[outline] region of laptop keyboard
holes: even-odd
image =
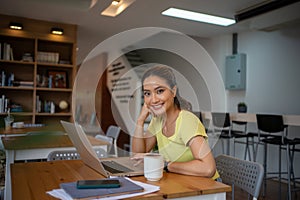
[[[118,173],[130,172],[134,171],[114,161],[101,161],[101,164],[102,162],[104,168],[111,173]]]

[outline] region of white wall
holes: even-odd
[[[267,32],[257,31],[241,33],[238,36],[238,52],[247,54],[247,73],[246,90],[242,91],[227,91],[227,110],[230,112],[236,112],[236,106],[239,101],[244,101],[248,104],[248,113],[266,113],[289,114],[300,115],[300,92],[299,88],[300,84],[300,27],[292,27],[272,32]],[[224,77],[225,56],[230,55],[232,50],[231,43],[232,39],[231,35],[229,35],[199,41],[211,55],[218,66]],[[277,148],[270,147],[269,151],[271,155],[268,160],[269,164],[269,169],[276,170],[278,165],[278,160]],[[291,138],[296,137],[300,137],[300,127],[289,127],[289,135]],[[238,156],[242,158],[243,152],[243,146],[239,145],[236,150]],[[295,169],[299,169],[300,163],[299,161],[300,155],[296,153],[295,163],[296,165]],[[248,130],[256,130],[256,124],[248,124]],[[284,155],[281,166],[285,169],[286,160]],[[257,161],[262,162],[261,153]],[[300,170],[296,171],[296,175],[300,175]]]

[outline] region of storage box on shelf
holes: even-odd
[[[76,25],[62,24],[52,22],[48,22],[4,15],[0,15],[1,19],[0,26],[0,87],[0,116],[1,122],[6,115],[9,107],[16,121],[23,121],[29,124],[34,124],[59,125],[59,120],[65,120],[72,121],[71,107],[72,89],[76,73]],[[24,30],[12,30],[8,28],[8,24],[12,21],[20,21],[24,25]],[[62,27],[65,34],[61,36],[50,35],[50,29],[57,26]],[[59,107],[59,103],[64,102],[64,107]]]

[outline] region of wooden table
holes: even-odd
[[[59,184],[66,182],[73,182],[78,180],[103,178],[103,176],[87,166],[80,160],[66,160],[62,161],[41,162],[21,163],[16,163],[11,165],[12,193],[12,200],[30,200],[35,199],[52,200],[57,199],[45,193],[54,189],[59,189]],[[157,182],[148,182],[143,176],[133,177],[131,179],[155,185],[160,186],[160,190],[157,192],[133,198],[135,199],[154,199],[177,198],[188,197],[198,199],[226,199],[226,192],[231,192],[231,187],[222,183],[206,178],[192,176],[188,176],[171,173],[164,173],[163,178]]]
[[[17,160],[22,160],[43,159],[47,159],[49,153],[55,150],[75,150],[73,144],[69,138],[67,134],[59,135],[44,135],[30,135],[16,136],[2,137],[2,142],[4,147],[6,151],[6,168],[5,191],[5,200],[11,200],[11,189],[10,168],[9,166]],[[107,142],[98,140],[93,137],[88,136],[89,139],[94,148],[101,148],[107,151],[107,147],[108,143]]]

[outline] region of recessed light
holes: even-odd
[[[55,35],[63,35],[63,29],[61,28],[57,28],[55,27],[51,29],[51,33]]]
[[[9,27],[10,29],[21,30],[23,29],[23,25],[20,23],[15,22],[11,22],[9,25]]]
[[[210,15],[196,12],[186,10],[175,8],[170,8],[162,12],[162,16],[163,15],[180,18],[195,21],[209,23],[224,26],[228,26],[235,23],[235,20],[233,19],[225,18],[217,16]]]

